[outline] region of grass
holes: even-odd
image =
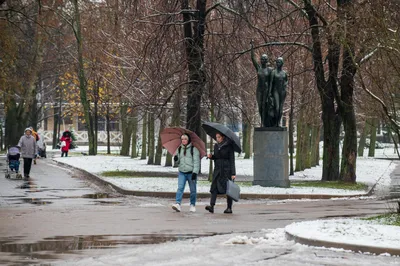
[[[302,182],[291,182],[291,187],[316,187],[337,189],[358,190],[367,190],[368,185],[361,183],[356,183],[354,184],[350,183],[346,183],[334,181],[335,182],[310,181],[306,181]],[[154,172],[147,172],[131,171],[123,170],[121,171],[110,171],[102,172],[102,176],[108,177],[129,178],[146,178],[150,177],[167,178],[176,178],[178,173]],[[236,181],[239,186],[246,187],[251,187],[253,182],[249,181]],[[199,180],[198,183],[200,185],[208,185],[211,183],[206,180]]]
[[[356,190],[366,190],[368,189],[368,185],[363,183],[348,183],[337,181],[305,181],[301,182],[291,182],[291,186],[296,187],[315,187],[328,188],[337,189]]]
[[[174,173],[156,172],[147,172],[131,171],[123,170],[121,171],[110,171],[102,172],[101,175],[107,177],[112,177],[131,178],[140,178],[155,177],[168,178],[175,177],[178,175]]]
[[[400,226],[400,213],[386,213],[388,214],[384,214],[371,217],[367,218],[364,218],[361,220],[376,221],[381,224],[388,225]]]
[[[235,183],[236,183],[241,187],[250,187],[252,186],[252,182],[248,181],[235,181]],[[198,183],[200,185],[209,185],[212,183],[207,180],[199,180]]]

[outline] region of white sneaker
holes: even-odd
[[[194,205],[190,205],[190,212],[196,212],[196,209]]]
[[[180,204],[177,203],[172,205],[172,209],[176,211],[176,212],[180,212],[181,211],[181,207]]]

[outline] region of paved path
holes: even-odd
[[[197,206],[197,212],[193,214],[188,212],[188,201],[183,207],[183,213],[174,213],[170,207],[172,200],[118,195],[111,193],[109,198],[89,198],[103,195],[98,192],[111,192],[109,188],[97,187],[87,182],[76,172],[59,167],[50,161],[40,160],[32,169],[32,180],[28,182],[17,180],[10,180],[0,177],[0,242],[1,246],[0,263],[9,262],[16,259],[24,261],[53,260],[62,257],[78,256],[78,254],[59,254],[76,249],[83,249],[99,243],[111,245],[139,243],[157,243],[174,239],[181,239],[208,235],[238,232],[250,232],[262,229],[281,228],[288,224],[297,221],[339,217],[364,216],[387,212],[388,208],[387,201],[368,199],[305,201],[270,201],[266,200],[244,201],[234,205],[234,215],[226,215],[222,213],[225,207],[225,200],[220,198],[214,215],[203,210],[208,200],[200,200]],[[83,251],[79,256],[85,256]],[[46,256],[42,255],[45,250]]]

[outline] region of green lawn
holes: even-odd
[[[130,178],[145,178],[149,177],[168,178],[175,177],[178,175],[174,173],[153,172],[146,172],[130,171],[124,170],[122,171],[110,171],[102,172],[101,175],[107,177],[111,177]]]
[[[362,220],[376,221],[381,224],[389,225],[400,226],[400,213],[398,212],[396,213],[389,213],[371,217],[367,218],[365,218]]]
[[[313,187],[330,188],[337,189],[358,190],[366,190],[368,189],[368,185],[363,183],[354,183],[356,184],[350,183],[346,183],[338,181],[304,181],[302,182],[291,182],[291,186],[294,187]]]

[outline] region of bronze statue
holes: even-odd
[[[286,72],[282,69],[283,65],[283,58],[279,57],[276,61],[276,69],[273,70],[271,74],[270,84],[271,96],[273,100],[275,123],[275,126],[278,127],[282,117],[283,113],[283,104],[285,100],[286,96],[286,90],[288,82],[288,77]]]
[[[268,127],[272,126],[269,115],[268,114],[271,108],[270,104],[270,100],[268,99],[270,82],[270,78],[272,70],[268,65],[268,57],[265,53],[260,57],[260,61],[261,65],[259,65],[255,58],[253,46],[253,42],[251,42],[251,57],[254,67],[256,68],[258,81],[257,86],[256,97],[258,105],[259,112],[261,119],[263,127]]]
[[[283,113],[283,105],[286,95],[286,89],[288,81],[287,74],[282,68],[283,64],[283,58],[279,57],[276,61],[276,69],[268,68],[268,57],[265,53],[261,56],[260,61],[261,65],[259,65],[255,59],[253,42],[251,40],[251,57],[253,64],[256,69],[258,78],[256,96],[260,116],[263,127],[278,127]]]

